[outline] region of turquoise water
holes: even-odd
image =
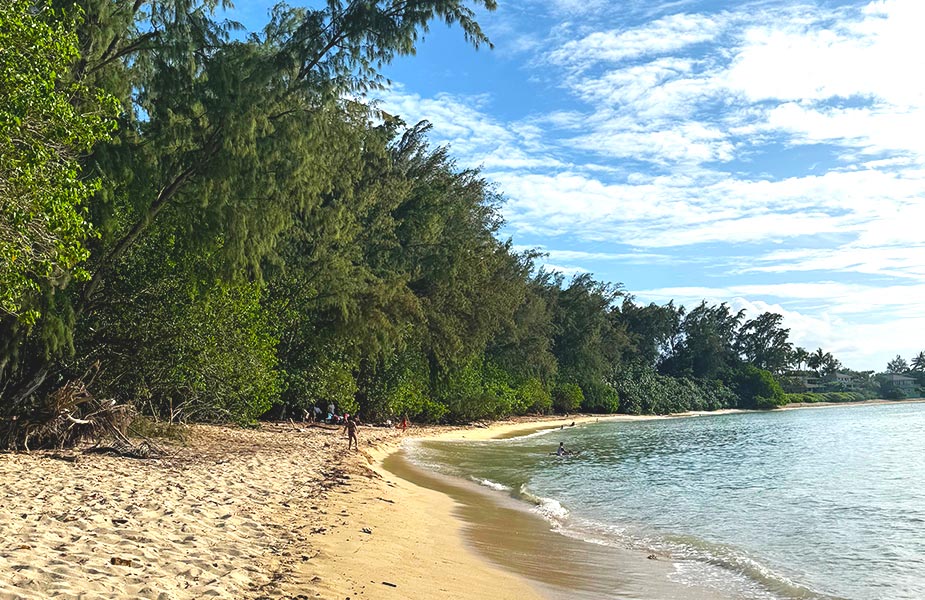
[[[898,404],[813,409],[626,422],[602,422],[511,439],[483,442],[421,443],[410,452],[413,461],[524,500],[560,533],[605,545],[652,553],[673,563],[672,580],[711,589],[742,599],[834,598],[855,599],[925,599],[925,404]],[[581,454],[563,459],[550,455],[561,440]]]

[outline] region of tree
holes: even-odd
[[[561,276],[554,277],[555,287],[550,290],[555,307],[555,329],[553,348],[559,367],[559,381],[566,383],[574,383],[581,387],[584,398],[583,409],[595,412],[617,412],[618,402],[616,391],[605,381],[619,362],[620,357],[629,346],[629,340],[625,331],[610,315],[613,304],[622,294],[619,286],[595,281],[588,273],[574,276],[567,288],[561,289]]]
[[[806,360],[806,365],[818,375],[820,375],[820,370],[826,361],[826,357],[831,355],[825,352],[824,352],[822,348],[818,348],[817,350],[809,355]]]
[[[577,384],[560,384],[554,388],[552,396],[553,398],[552,404],[556,412],[567,414],[579,410],[584,400],[582,390]]]
[[[625,362],[638,362],[651,367],[655,366],[665,357],[673,353],[679,337],[681,320],[684,315],[683,307],[676,310],[673,301],[662,307],[652,303],[646,306],[638,306],[634,304],[631,297],[627,297],[620,308],[612,313],[625,327],[632,345],[624,359]]]
[[[756,368],[752,365],[745,365],[737,377],[736,390],[740,398],[741,406],[745,408],[770,409],[784,404],[786,400],[782,389],[771,373],[766,370]]]
[[[738,365],[740,361],[735,345],[737,333],[745,311],[733,313],[728,305],[723,303],[718,306],[710,306],[704,301],[685,315],[681,323],[682,339],[676,348],[674,353],[663,361],[662,368],[668,374],[676,376],[689,376],[697,378],[710,379],[721,378],[724,372]]]
[[[889,361],[886,368],[888,373],[897,374],[903,374],[909,371],[909,366],[905,359],[904,359],[898,354],[893,360]]]
[[[791,358],[790,365],[795,366],[798,370],[802,371],[805,364],[810,356],[808,351],[804,348],[800,347],[796,347],[792,353]]]
[[[0,376],[16,350],[4,347],[15,331],[30,328],[44,313],[43,296],[55,288],[64,287],[73,277],[84,278],[87,272],[78,267],[89,257],[85,242],[94,232],[87,220],[86,201],[96,188],[99,180],[83,177],[79,162],[80,156],[111,133],[116,106],[114,99],[96,89],[71,80],[67,74],[78,59],[77,12],[51,9],[46,3],[29,0],[9,0],[0,5],[0,340]],[[40,323],[44,331],[55,324]]]
[[[925,372],[925,351],[919,353],[911,360],[911,370],[918,373],[922,373]]]
[[[780,326],[783,320],[781,315],[774,313],[764,313],[755,319],[745,322],[737,334],[736,347],[738,351],[748,363],[758,368],[779,374],[786,369],[792,358],[793,350],[792,344],[788,341],[789,329],[785,329]]]
[[[189,289],[195,294],[197,287],[261,285],[267,262],[279,263],[281,241],[299,219],[308,220],[307,227],[323,226],[325,212],[353,183],[337,181],[349,160],[360,161],[353,135],[343,135],[355,125],[344,114],[369,111],[345,97],[381,83],[380,66],[398,55],[414,53],[420,34],[435,17],[460,26],[466,39],[477,47],[488,43],[469,6],[495,7],[495,0],[424,0],[411,3],[329,1],[314,9],[276,6],[264,30],[232,37],[227,23],[214,15],[223,0],[144,0],[116,3],[106,0],[78,0],[86,19],[75,28],[82,54],[68,77],[89,89],[99,87],[116,96],[122,105],[118,131],[111,143],[96,144],[86,164],[105,181],[89,205],[89,220],[100,235],[88,242],[87,282],[54,295],[43,315],[55,335],[3,325],[0,367],[19,354],[28,354],[14,380],[0,381],[0,387],[12,406],[40,392],[51,370],[66,370],[63,359],[72,354],[85,355],[100,338],[95,334],[71,344],[71,331],[92,332],[119,308],[113,289],[130,281],[141,288],[158,285],[158,273],[146,282],[139,276],[123,277],[123,270],[149,263],[141,254],[153,252],[174,265],[198,256]],[[149,243],[153,240],[169,240],[166,254]],[[76,108],[86,111],[91,101],[74,97]]]
[[[122,91],[126,117],[117,143],[97,152],[97,164],[115,182],[95,216],[105,234],[90,283],[82,290],[79,312],[96,302],[101,285],[154,223],[174,215],[193,229],[184,232],[192,244],[214,244],[214,235],[221,231],[227,237],[218,255],[228,272],[259,273],[259,261],[273,249],[277,237],[290,226],[294,215],[311,209],[330,185],[328,162],[341,160],[338,135],[332,135],[324,110],[342,103],[341,96],[378,85],[381,77],[377,69],[397,55],[414,53],[419,33],[434,18],[461,25],[465,38],[476,46],[489,43],[464,0],[427,0],[411,3],[348,2],[333,0],[314,10],[277,4],[265,29],[240,42],[229,37],[226,24],[213,17],[216,0],[137,1],[129,10],[114,10],[107,0],[83,0],[91,27],[84,28],[88,51],[81,71],[84,77],[112,81]],[[472,0],[492,11],[495,0]]]

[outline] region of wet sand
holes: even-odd
[[[554,530],[549,522],[530,510],[530,506],[504,492],[497,492],[471,482],[425,470],[411,463],[401,451],[386,457],[381,464],[385,470],[415,485],[440,492],[456,501],[452,516],[463,523],[462,531],[467,547],[497,566],[527,579],[548,599],[558,600],[577,599],[624,598],[630,600],[717,600],[726,597],[711,589],[691,587],[670,580],[675,568],[669,557],[649,555],[639,550],[600,545],[567,536]],[[478,431],[466,430],[444,433],[436,439],[467,439],[510,438],[549,428],[559,428],[560,422],[555,422],[554,427],[547,424],[509,424]],[[577,420],[578,424],[606,419],[623,421],[648,420],[659,417],[616,416],[612,417],[583,417]]]

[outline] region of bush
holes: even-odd
[[[188,443],[190,430],[188,426],[184,424],[172,423],[143,416],[136,416],[129,425],[127,432],[129,436],[137,437],[165,439],[180,443],[184,445]]]
[[[755,408],[759,410],[771,410],[777,408],[779,406],[775,400],[771,398],[761,397],[755,397]]]
[[[735,386],[739,396],[741,408],[759,408],[759,399],[762,406],[780,406],[786,402],[786,397],[781,387],[769,371],[759,369],[751,365],[746,365],[735,374]]]
[[[669,414],[697,410],[716,410],[738,405],[738,397],[719,380],[704,381],[685,377],[677,378],[658,374],[650,368],[643,367],[621,371],[614,376],[612,384],[619,394],[621,412],[628,414]]]
[[[539,380],[535,378],[530,378],[522,384],[516,390],[516,396],[517,398],[515,410],[518,414],[535,413],[547,414],[553,409],[553,401],[550,394]]]
[[[606,383],[602,382],[588,382],[582,385],[582,391],[584,395],[584,400],[581,406],[583,410],[594,413],[613,414],[619,410],[619,396],[617,391],[613,387]]]
[[[552,396],[552,405],[554,410],[559,413],[567,414],[575,412],[579,410],[584,400],[584,396],[580,387],[575,384],[559,384],[554,388]]]

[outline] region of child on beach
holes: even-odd
[[[352,419],[348,418],[346,419],[344,432],[348,434],[348,452],[352,443],[358,452],[358,440],[357,435],[358,425],[355,417]]]

